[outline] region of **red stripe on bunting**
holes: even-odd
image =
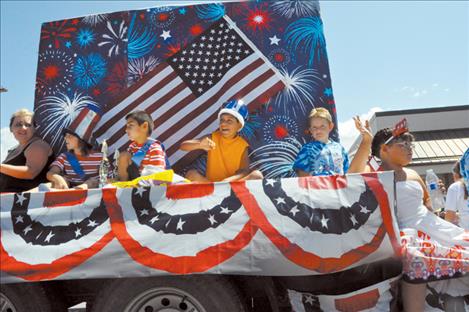
[[[270,223],[254,197],[247,188],[244,181],[231,183],[232,188],[235,192],[253,221],[267,236],[278,249],[289,259],[295,263],[307,269],[316,271],[322,273],[330,273],[339,271],[347,268],[377,250],[381,244],[386,234],[385,226],[383,223],[379,228],[371,241],[345,253],[341,256],[337,258],[330,257],[324,258],[310,252],[304,250],[299,246],[293,243],[285,237],[274,227]],[[387,201],[387,197],[378,198],[378,202],[384,205],[384,201]],[[370,186],[371,189],[377,185]]]
[[[355,295],[347,298],[337,299],[334,300],[335,308],[339,311],[344,312],[357,311],[361,311],[374,308],[377,304],[380,297],[379,289],[374,289],[367,292],[360,294]]]
[[[234,239],[212,246],[200,251],[194,256],[180,256],[174,257],[152,251],[150,248],[143,246],[131,237],[127,231],[120,206],[115,195],[115,190],[108,189],[111,192],[103,194],[111,221],[112,229],[120,243],[131,257],[137,262],[148,267],[176,274],[187,274],[200,272],[204,272],[217,265],[227,260],[236,254],[243,248],[248,245],[258,229],[251,221],[248,221]]]
[[[85,202],[87,198],[87,190],[65,190],[67,191],[62,191],[46,192],[44,196],[44,206],[48,208],[79,205]]]
[[[379,180],[377,173],[366,173],[362,175],[365,181],[369,186],[378,201],[380,208],[381,214],[387,233],[389,237],[396,256],[401,256],[401,247],[400,240],[394,231],[392,214],[391,212],[387,194]]]
[[[114,237],[113,233],[109,232],[94,244],[88,248],[81,250],[65,256],[46,264],[30,264],[20,261],[9,255],[7,251],[4,248],[2,242],[0,245],[1,271],[28,281],[32,281],[51,280],[65,273],[78,266],[103,249]],[[1,239],[1,232],[0,234],[0,241]]]
[[[110,231],[95,243],[89,247],[62,257],[55,260],[50,263],[38,264],[30,264],[17,260],[6,251],[2,242],[1,230],[0,232],[0,253],[1,265],[0,270],[9,274],[28,281],[36,281],[53,279],[63,274],[80,265],[103,249],[114,237],[114,234]],[[74,203],[80,204],[86,200],[87,190],[73,190],[71,191],[46,193],[44,202],[54,207],[65,206],[60,204],[59,200],[68,201],[66,205],[71,205]],[[103,189],[103,193],[107,192]]]
[[[298,178],[298,184],[300,188],[305,189],[309,189],[328,190],[332,189],[334,190],[346,188],[348,186],[346,176],[334,175],[336,176],[316,176],[302,177]]]
[[[213,194],[214,190],[214,183],[191,183],[189,184],[176,184],[167,186],[166,197],[174,200],[179,199],[198,198],[206,196]]]

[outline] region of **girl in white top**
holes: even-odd
[[[450,185],[447,192],[445,207],[445,219],[450,222],[463,228],[469,231],[469,217],[468,196],[466,187],[463,179],[460,173],[460,163],[458,160],[453,167],[453,178],[455,182]]]
[[[446,281],[457,281],[457,283],[444,283],[448,286],[446,293],[456,296],[466,295],[469,288],[469,234],[462,229],[440,218],[432,213],[430,196],[421,177],[412,169],[404,168],[412,161],[413,137],[408,131],[392,139],[392,129],[384,129],[377,132],[372,144],[377,145],[382,162],[382,170],[395,170],[397,217],[401,235],[403,270],[402,292],[405,311],[424,311],[425,303],[426,284],[433,280],[444,280],[456,277],[463,277],[459,279]]]

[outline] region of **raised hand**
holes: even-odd
[[[362,136],[362,139],[363,141],[371,143],[373,136],[372,134],[370,125],[368,120],[365,120],[365,123],[362,122],[359,116],[357,116],[353,117],[353,121],[354,119],[356,129],[359,131]]]

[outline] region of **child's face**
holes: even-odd
[[[146,140],[148,136],[148,126],[147,122],[145,122],[140,125],[138,123],[135,119],[131,118],[128,118],[126,122],[126,132],[130,140],[139,142]]]
[[[380,154],[382,154],[385,159],[389,162],[397,165],[404,166],[408,165],[412,161],[413,149],[414,145],[412,141],[408,140],[399,140],[386,145],[382,145],[382,149]]]
[[[328,142],[329,138],[329,134],[332,130],[334,126],[333,123],[331,123],[327,120],[323,118],[316,117],[312,117],[310,121],[310,132],[313,138],[314,139],[321,142],[326,143]]]
[[[69,133],[65,133],[64,137],[67,150],[71,151],[72,150],[78,150],[80,146],[79,138]]]
[[[241,125],[237,119],[233,116],[229,114],[221,114],[219,122],[220,122],[219,126],[219,130],[223,137],[228,138],[234,138],[237,134],[240,129],[241,129]]]

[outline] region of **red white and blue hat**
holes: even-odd
[[[241,125],[241,129],[244,127],[245,121],[248,117],[248,109],[247,107],[242,100],[233,100],[235,99],[228,101],[224,108],[222,108],[218,114],[218,119],[223,114],[229,114],[233,116],[239,121]]]
[[[80,111],[78,115],[67,128],[64,129],[64,134],[69,133],[74,135],[78,137],[89,145],[92,145],[91,140],[94,128],[99,121],[101,117],[98,109],[94,106],[89,105]]]

